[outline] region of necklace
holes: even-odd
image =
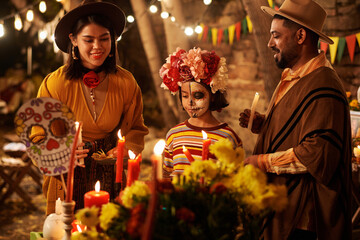
[[[98,120],[97,119],[96,109],[95,102],[95,92],[94,88],[90,88],[90,98],[92,102],[92,106],[93,110],[94,121]]]

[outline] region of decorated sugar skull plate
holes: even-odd
[[[44,175],[51,176],[56,176],[68,172],[69,163],[70,159],[71,149],[76,131],[74,115],[67,106],[58,100],[51,98],[35,98],[28,101],[20,107],[15,117],[16,132],[24,144],[25,144],[27,153],[31,159],[35,161],[38,167]]]

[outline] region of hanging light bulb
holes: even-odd
[[[45,1],[41,1],[39,5],[39,9],[41,13],[45,13],[47,9],[47,7]]]
[[[157,6],[153,5],[152,4],[149,8],[150,12],[152,13],[156,13],[158,10]]]
[[[200,25],[197,25],[195,28],[195,32],[198,34],[202,33],[203,29]]]
[[[203,0],[203,3],[206,5],[210,5],[212,2],[212,0]]]
[[[135,19],[132,15],[128,15],[127,17],[127,21],[130,23],[132,23],[136,20]]]
[[[3,37],[5,34],[4,24],[2,20],[0,23],[0,37]]]
[[[194,31],[191,27],[186,27],[184,31],[187,36],[189,36],[193,35]]]
[[[162,19],[167,19],[169,17],[169,13],[165,11],[163,11],[163,13],[162,11],[160,15]]]
[[[170,19],[172,22],[176,22],[174,21],[176,20],[174,16],[171,16]]]
[[[40,43],[42,43],[47,37],[47,31],[45,30],[40,30],[38,33],[38,38]]]
[[[26,14],[26,18],[28,22],[32,22],[34,19],[34,13],[32,9],[29,9]]]
[[[15,15],[14,26],[16,30],[20,31],[22,29],[23,25],[21,19],[19,15]]]

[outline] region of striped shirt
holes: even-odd
[[[258,155],[258,166],[268,172],[279,174],[283,174],[287,173],[292,174],[303,173],[307,172],[307,168],[300,162],[294,153],[293,148],[291,148],[285,151],[280,151],[275,153]],[[325,54],[322,50],[322,52],[295,71],[293,72],[288,68],[285,69],[282,74],[280,83],[275,91],[273,99],[270,102],[269,106],[276,105],[289,90],[303,77],[317,69],[317,68],[325,66],[326,67],[333,68],[330,63],[326,58]]]
[[[186,165],[190,165],[190,163],[183,151],[183,146],[185,146],[191,154],[195,161],[202,159],[202,149],[203,141],[202,130],[206,132],[207,138],[211,140],[211,144],[221,139],[226,138],[230,140],[233,144],[234,148],[242,146],[242,142],[236,133],[229,127],[227,123],[223,123],[217,126],[209,128],[202,128],[191,125],[187,120],[177,125],[169,130],[166,137],[166,144],[164,154],[165,157],[163,167],[164,173],[164,177],[170,177],[171,174],[182,173]],[[215,156],[209,152],[208,159],[216,160]]]

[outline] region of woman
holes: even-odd
[[[211,111],[219,111],[228,105],[225,95],[227,76],[226,60],[217,56],[214,52],[203,51],[199,48],[194,48],[186,52],[179,48],[175,53],[171,54],[160,70],[160,75],[163,80],[162,88],[168,89],[174,94],[179,90],[179,96],[182,106],[188,114],[190,118],[170,129],[166,137],[165,158],[163,167],[164,169],[164,176],[168,178],[176,174],[181,174],[186,166],[190,164],[190,160],[185,156],[183,146],[190,152],[194,160],[202,160],[203,130],[207,134],[207,138],[214,142],[227,137],[233,144],[234,148],[242,146],[241,140],[233,130],[229,127],[227,123],[222,123],[215,118]],[[208,154],[208,159],[216,160],[212,154]]]
[[[37,97],[51,97],[59,100],[68,106],[75,115],[76,121],[83,121],[82,137],[84,150],[76,150],[76,159],[85,158],[85,167],[75,167],[73,200],[76,201],[76,209],[83,208],[83,195],[88,191],[93,190],[96,181],[100,180],[102,189],[110,192],[111,198],[115,197],[112,191],[114,182],[113,172],[114,166],[100,165],[91,157],[92,153],[102,150],[110,154],[114,154],[117,137],[117,131],[121,128],[121,133],[126,139],[126,148],[131,150],[136,154],[142,152],[144,145],[144,136],[149,132],[144,123],[142,114],[143,108],[141,90],[130,72],[116,65],[116,38],[122,34],[125,23],[124,13],[115,5],[103,2],[86,2],[66,14],[60,21],[55,30],[55,41],[60,50],[70,54],[66,64],[47,76],[40,87]],[[64,199],[64,190],[58,178],[52,177],[44,177],[43,189],[47,202],[47,214],[54,212],[56,198]]]

